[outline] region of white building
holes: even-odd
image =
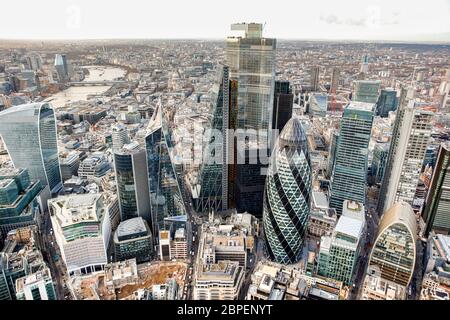
[[[434,113],[419,106],[414,100],[414,88],[409,88],[407,92],[403,88],[401,95],[399,108],[397,111],[388,158],[379,198],[378,210],[381,214],[389,209],[397,202],[402,200],[412,205],[419,179],[425,154],[431,135],[432,124],[431,123]]]
[[[62,258],[67,268],[69,275],[78,274],[83,274],[103,270],[104,266],[107,262],[107,252],[111,231],[111,225],[108,213],[103,203],[103,198],[101,194],[84,194],[80,195],[72,195],[64,196],[49,200],[49,207],[53,229],[55,234],[56,241],[60,249]]]

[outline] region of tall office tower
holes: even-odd
[[[50,271],[49,267],[45,267],[33,273],[16,280],[15,288],[16,286],[16,296],[17,300],[57,300],[56,293],[53,283],[52,277]]]
[[[202,165],[200,171],[200,187],[198,200],[196,204],[198,212],[208,212],[212,210],[216,212],[228,209],[228,165],[227,156],[229,151],[227,148],[227,131],[229,124],[229,68],[226,66],[219,66],[217,79],[210,93],[211,99],[211,109],[212,117],[211,122],[206,129],[208,136],[205,141],[209,141],[205,146]],[[220,137],[216,136],[220,133]]]
[[[55,60],[54,65],[57,72],[59,82],[64,82],[68,80],[69,78],[69,73],[67,59],[65,54],[56,54],[55,56]]]
[[[39,223],[38,218],[41,212],[41,205],[39,195],[43,188],[40,181],[30,181],[29,177],[28,170],[24,169],[14,169],[0,168],[0,238],[6,238],[7,233],[13,229]]]
[[[273,114],[272,118],[273,120],[272,129],[275,129],[281,132],[286,124],[292,116],[293,103],[294,97],[291,90],[289,81],[280,81],[276,80],[275,83],[274,104],[273,109]]]
[[[426,230],[425,234],[428,235],[432,230],[436,233],[450,234],[450,142],[445,142],[440,147],[436,164],[433,174],[426,200],[423,218],[426,223]]]
[[[112,149],[115,150],[120,150],[124,145],[129,143],[130,141],[128,134],[128,131],[126,126],[122,124],[118,124],[113,126],[112,131]]]
[[[414,271],[416,256],[416,217],[410,205],[402,201],[400,201],[384,213],[379,225],[378,232],[370,255],[364,283],[363,294],[362,299],[373,300],[404,299]]]
[[[121,222],[115,232],[113,237],[114,245],[115,261],[122,261],[135,258],[137,263],[149,262],[153,253],[153,243],[151,230],[146,221],[140,217],[135,217]]]
[[[380,89],[381,81],[377,80],[376,81],[368,80],[359,80],[355,81],[354,94],[352,100],[356,102],[377,103]]]
[[[361,62],[361,66],[360,71],[362,73],[368,73],[369,69],[369,59],[367,55],[364,55],[362,58]]]
[[[372,183],[376,184],[381,182],[383,178],[386,166],[388,156],[389,152],[389,143],[377,143],[374,148],[372,161],[371,165],[371,169]]]
[[[164,118],[163,111],[160,103],[154,113],[147,129],[147,134],[145,138],[147,157],[147,167],[150,198],[153,233],[155,236],[159,234],[159,229],[163,230],[167,228],[164,219],[168,218],[186,215],[182,194],[181,184],[177,176],[172,158],[173,150],[173,146],[168,136],[168,127]]]
[[[262,38],[262,31],[263,25],[255,23],[231,24],[231,30],[235,30],[244,31],[244,37],[227,37],[227,64],[230,69],[230,79],[238,81],[238,104],[237,123],[236,127],[240,129],[270,130],[272,123],[275,70],[275,59],[276,39]]]
[[[356,263],[358,259],[363,241],[363,233],[365,225],[365,210],[363,205],[359,203],[345,200],[343,206],[343,211],[342,215],[338,221],[331,237],[324,235],[321,239],[318,263],[318,274],[330,278],[340,281],[347,285],[351,285],[355,274]]]
[[[71,276],[75,274],[84,274],[102,270],[107,262],[107,250],[111,233],[111,226],[108,212],[103,203],[103,199],[101,194],[81,194],[79,195],[73,195],[63,196],[49,200],[49,208],[52,225],[57,243],[61,252],[61,256],[66,266],[68,274]]]
[[[319,90],[320,74],[320,67],[316,65],[317,66],[313,66],[310,71],[310,84],[312,88],[312,91],[317,91]]]
[[[291,118],[281,133],[274,147],[265,186],[263,219],[266,241],[266,247],[272,260],[282,263],[295,263],[300,259],[304,238],[306,234],[307,224],[310,213],[310,205],[312,186],[312,176],[310,155],[308,149],[307,138],[299,118]]]
[[[30,180],[40,180],[44,187],[48,186],[48,191],[57,192],[62,186],[62,182],[58,155],[57,140],[56,121],[54,112],[51,106],[47,103],[35,103],[15,106],[0,112],[0,134],[11,158],[15,167],[29,169]]]
[[[395,120],[387,163],[383,180],[380,191],[378,206],[378,213],[387,211],[397,201],[402,200],[412,205],[414,195],[416,191],[427,146],[429,142],[431,134],[431,123],[433,116],[433,112],[420,107],[414,101],[414,88],[407,89],[409,90],[402,89],[399,108],[397,111]]]
[[[146,153],[144,149],[139,147],[139,143],[134,142],[124,145],[122,149],[114,151],[114,165],[115,169],[120,211],[121,217],[121,221],[137,217],[142,217],[152,224],[150,204],[150,197],[148,179]]]
[[[379,97],[377,103],[376,114],[381,117],[388,117],[390,111],[396,111],[398,103],[397,94],[397,93],[394,89],[388,88],[386,89],[382,89]]]
[[[327,113],[328,107],[328,96],[325,92],[324,94],[320,93],[315,93],[317,94],[311,94],[309,98],[309,113],[314,117],[325,117]]]
[[[333,129],[331,136],[328,154],[327,165],[326,176],[329,180],[331,178],[334,166],[336,154],[337,143],[339,135],[339,131],[337,129]]]
[[[339,86],[340,72],[341,71],[337,68],[335,66],[332,70],[331,80],[330,89],[330,93],[334,94],[336,93]]]
[[[374,104],[359,102],[351,102],[344,110],[343,116],[340,127],[336,150],[334,166],[330,186],[331,195],[330,200],[330,207],[335,208],[339,216],[342,212],[343,200],[349,200],[358,201],[365,206],[366,184],[366,180],[368,164],[368,147],[370,139],[374,115]]]

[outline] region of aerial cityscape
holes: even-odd
[[[229,36],[221,39],[37,39],[0,39],[0,300],[450,300],[450,37],[444,41],[314,40],[297,40],[265,35],[271,22],[228,21]]]

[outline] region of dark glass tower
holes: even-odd
[[[273,106],[273,123],[272,128],[280,131],[281,132],[286,124],[292,116],[293,100],[294,98],[291,90],[289,81],[275,81],[274,105]]]

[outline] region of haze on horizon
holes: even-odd
[[[6,2],[1,5],[3,14],[0,20],[0,39],[124,39],[128,38],[133,39],[221,39],[231,34],[230,24],[237,22],[257,22],[266,23],[264,33],[265,37],[275,37],[281,39],[366,40],[450,42],[450,0],[373,0],[367,1],[349,0],[337,1],[333,0],[307,1],[290,0],[278,2],[263,0],[258,1],[228,0],[224,2],[209,0],[167,0],[160,2],[145,2],[141,0],[129,0],[125,2],[118,2],[103,0],[39,0],[26,0],[19,2]]]

